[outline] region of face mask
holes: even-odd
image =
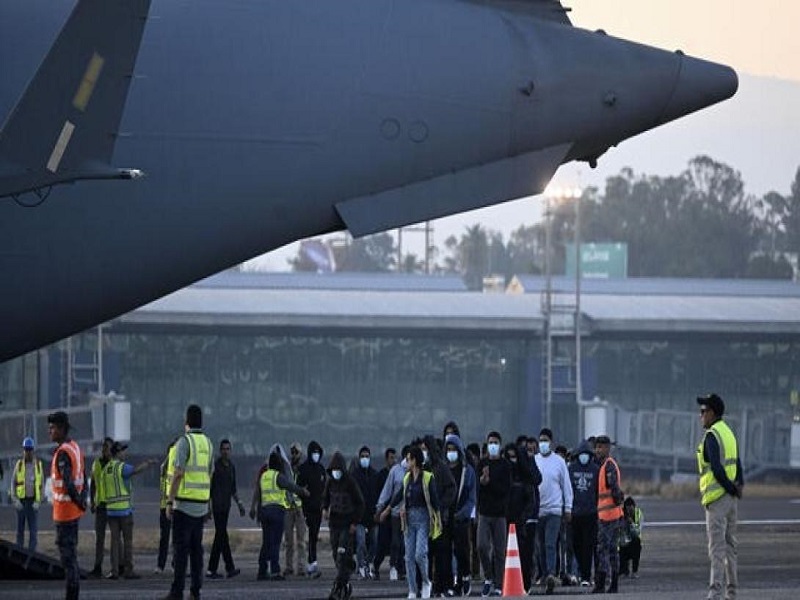
[[[365,469],[369,467],[370,463],[370,458],[368,457],[361,457],[359,461],[361,466],[361,467]]]
[[[312,460],[314,463],[318,463],[320,459],[320,455],[318,452],[314,452],[311,456]]]
[[[406,458],[404,458],[401,462],[401,467],[405,470],[409,469],[408,468],[408,463]]]
[[[550,442],[548,441],[540,441],[539,446],[540,453],[543,455],[548,455],[551,451],[550,446]]]
[[[458,459],[458,452],[456,451],[447,451],[447,458],[449,462],[456,462]]]
[[[331,474],[334,480],[340,480],[342,476],[342,471],[340,470],[333,470],[332,469]]]
[[[428,451],[424,450],[423,451],[423,462],[428,462]]]
[[[518,459],[517,459],[516,455],[515,457],[509,457],[510,462],[516,464]]]
[[[588,454],[584,453],[581,453],[578,458],[581,465],[587,465],[589,461],[590,458]]]
[[[488,443],[488,452],[490,456],[494,457],[499,456],[500,451],[500,447],[499,444],[494,443],[490,443],[489,445]]]

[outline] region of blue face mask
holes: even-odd
[[[579,461],[581,465],[587,465],[590,459],[590,458],[589,454],[583,453],[581,453],[578,457]]]
[[[320,454],[316,452],[315,452],[311,454],[312,461],[315,463],[318,463],[320,459]]]
[[[361,457],[359,461],[360,462],[360,466],[365,469],[369,467],[370,463],[370,458],[368,457]]]
[[[340,470],[333,470],[332,469],[331,474],[334,480],[340,480],[342,476],[342,471]]]
[[[500,452],[500,445],[496,443],[490,443],[487,447],[489,455],[493,457],[499,456]]]
[[[546,455],[550,454],[551,450],[549,441],[540,441],[539,444],[539,449],[541,454],[546,456]]]
[[[447,451],[446,455],[449,462],[456,462],[458,459],[458,452],[456,451]]]

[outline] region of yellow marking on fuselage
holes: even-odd
[[[84,113],[92,95],[104,64],[104,58],[95,52],[88,63],[86,70],[73,100],[73,106]]]

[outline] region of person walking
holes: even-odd
[[[231,497],[236,503],[241,517],[245,516],[245,507],[238,497],[235,466],[231,460],[232,445],[228,439],[222,439],[219,445],[220,456],[215,462],[211,480],[211,510],[214,522],[215,534],[210,553],[206,576],[211,579],[223,578],[217,571],[221,555],[225,563],[226,577],[230,578],[240,574],[240,570],[235,567],[231,551],[227,527],[231,504]]]
[[[174,463],[176,444],[178,439],[176,436],[167,447],[165,457],[160,466],[159,475],[160,488],[159,517],[159,547],[157,559],[157,565],[154,570],[154,574],[163,574],[166,566],[166,562],[169,549],[171,529],[171,521],[167,518],[166,511],[167,501],[171,482],[169,465]]]
[[[66,412],[59,411],[48,415],[48,431],[50,440],[57,445],[51,463],[51,476],[53,496],[53,519],[56,531],[56,544],[59,550],[61,564],[65,571],[66,600],[78,600],[80,591],[80,573],[77,556],[78,535],[80,518],[86,512],[87,498],[85,483],[85,458],[78,444],[69,437],[70,425]]]
[[[358,574],[360,579],[374,579],[375,572],[373,563],[376,553],[378,527],[374,521],[372,509],[376,506],[380,491],[378,484],[378,473],[371,465],[371,449],[365,445],[359,449],[358,462],[353,468],[351,473],[361,493],[364,505],[370,509],[364,510],[356,527],[355,536]]]
[[[506,515],[511,485],[511,466],[501,455],[501,435],[493,430],[487,436],[487,457],[480,461],[478,471],[479,476],[478,497],[478,522],[477,541],[479,554],[484,576],[484,583],[481,596],[501,596],[507,538],[507,524]]]
[[[697,450],[697,462],[700,475],[699,484],[702,504],[705,509],[710,569],[708,600],[717,600],[723,597],[730,600],[735,598],[738,590],[737,537],[738,505],[744,485],[743,472],[739,455],[737,438],[723,418],[726,406],[719,395],[713,393],[696,399],[700,407],[700,421],[704,430],[703,438]]]
[[[322,463],[323,449],[321,445],[315,441],[310,441],[307,447],[307,459],[298,467],[297,485],[307,490],[309,495],[302,497],[302,508],[308,530],[308,553],[306,571],[307,576],[311,578],[320,578],[317,556],[317,549],[319,534],[322,518],[322,500],[327,478],[326,471]]]
[[[607,593],[618,593],[619,563],[618,540],[623,520],[621,478],[620,470],[616,462],[610,455],[611,439],[606,435],[601,435],[595,439],[595,451],[600,467],[598,475],[598,499],[597,570],[594,587],[591,593],[606,593],[605,586],[607,578],[610,575],[610,583]]]
[[[638,572],[642,548],[642,542],[641,538],[643,522],[643,513],[632,497],[626,497],[623,504],[624,519],[623,528],[620,537],[620,576],[629,576],[634,579],[638,578]]]
[[[38,511],[44,495],[44,481],[42,463],[34,454],[34,440],[30,437],[25,437],[22,444],[23,456],[16,462],[10,484],[9,494],[17,511],[17,535],[16,542],[18,546],[24,547],[24,537],[26,521],[29,529],[29,543],[28,548],[30,552],[35,552],[37,546],[38,530]]]
[[[539,454],[534,458],[541,473],[542,480],[539,486],[540,501],[537,534],[539,542],[539,548],[543,555],[541,562],[545,579],[545,594],[552,594],[556,585],[557,551],[562,522],[570,522],[572,517],[573,493],[568,470],[565,460],[553,451],[553,432],[548,428],[542,428],[539,437]]]
[[[170,490],[166,504],[166,517],[171,520],[174,549],[174,576],[170,591],[163,600],[181,600],[185,585],[187,562],[191,563],[190,596],[192,600],[199,600],[203,577],[203,550],[202,539],[204,522],[209,514],[209,509],[213,447],[211,441],[202,430],[202,408],[193,404],[187,407],[185,422],[185,433],[176,443],[174,462],[170,466]]]
[[[258,562],[257,580],[285,580],[280,568],[280,549],[285,523],[285,511],[289,504],[287,491],[304,497],[308,496],[308,491],[296,485],[284,472],[284,460],[278,452],[271,452],[268,458],[266,468],[262,468],[259,474],[251,502],[250,517],[260,523],[262,531],[262,542]]]
[[[352,586],[349,581],[355,566],[353,561],[354,547],[354,539],[359,526],[363,523],[366,506],[359,484],[354,476],[347,472],[345,460],[341,453],[337,452],[332,456],[329,468],[330,478],[327,482],[323,498],[323,517],[329,524],[331,546],[337,573],[329,598],[331,600],[345,600],[352,595]]]
[[[443,524],[444,529],[442,537],[446,555],[455,557],[457,573],[449,589],[445,592],[449,595],[469,596],[471,590],[469,544],[469,529],[477,501],[477,478],[474,470],[467,460],[462,441],[457,434],[447,434],[445,438],[446,458],[456,485],[456,498],[450,510],[450,514]]]
[[[105,545],[105,535],[108,524],[107,517],[105,490],[103,484],[103,470],[111,459],[111,448],[113,444],[113,439],[105,436],[101,449],[101,454],[92,463],[89,492],[90,504],[90,511],[94,516],[95,544],[95,557],[93,569],[89,572],[89,576],[95,578],[103,577],[102,567]]]
[[[578,566],[578,573],[581,586],[586,587],[590,585],[594,552],[596,546],[597,530],[597,523],[598,479],[599,467],[593,459],[594,454],[587,441],[582,441],[576,450],[574,459],[569,463],[568,468],[573,492],[572,537],[574,553]]]
[[[399,501],[394,503],[391,501],[402,493],[403,482],[407,469],[407,456],[411,446],[405,445],[401,450],[401,460],[392,466],[378,498],[374,520],[382,524],[389,521],[391,528],[389,581],[396,581],[405,575],[405,555],[404,548],[405,544],[402,523],[400,516],[401,505]]]
[[[107,463],[102,472],[102,485],[104,489],[108,524],[111,536],[111,571],[107,578],[116,580],[121,576],[127,579],[138,579],[139,575],[133,571],[133,510],[131,478],[156,462],[149,460],[141,463],[135,467],[126,462],[128,445],[120,442],[114,442],[111,449],[112,460]]]
[[[302,508],[302,498],[292,494],[289,500],[289,504],[285,516],[284,539],[286,566],[284,572],[286,576],[303,573],[302,562],[306,553],[306,536],[307,528]],[[293,481],[297,482],[299,469],[305,460],[300,442],[293,442],[290,447],[290,463]]]
[[[380,569],[385,557],[390,556],[390,570],[394,566],[391,562],[391,552],[392,532],[391,521],[387,520],[381,521],[380,518],[372,518],[378,530],[377,535],[377,546],[373,564],[373,574],[375,579],[380,579]],[[395,463],[396,451],[393,447],[385,448],[384,455],[384,466],[377,474],[377,489],[376,502],[375,506],[366,505],[366,510],[371,511],[377,507],[377,501],[389,476],[391,470]]]

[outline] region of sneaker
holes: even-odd
[[[368,579],[367,578],[367,568],[363,566],[362,566],[358,568],[358,576],[360,580]]]
[[[155,567],[152,573],[155,575],[160,575],[164,573],[164,568],[159,567]]]
[[[395,567],[391,567],[389,573],[389,580],[392,581],[397,581],[398,579],[398,572],[396,568]]]
[[[372,580],[380,580],[379,573],[375,568],[374,565],[370,565],[368,569],[368,578]]]
[[[472,590],[471,585],[471,580],[468,576],[462,579],[462,596],[470,596]]]
[[[285,576],[280,573],[276,573],[270,577],[271,580],[276,581],[285,581]]]
[[[111,580],[116,580],[118,579],[118,575],[111,572],[106,575],[105,578]]]
[[[431,596],[431,592],[432,586],[431,582],[424,582],[421,587],[421,597],[424,599],[429,599]]]
[[[493,586],[492,582],[489,580],[485,580],[481,593],[481,597],[489,597],[491,594]]]
[[[215,580],[218,579],[222,579],[223,575],[220,574],[215,571],[214,572],[210,571],[206,571],[206,578]]]
[[[416,593],[414,592],[409,592],[407,598],[412,599],[416,599],[417,597]]]
[[[492,596],[496,596],[500,597],[504,594],[502,594],[502,589],[499,587],[495,587],[492,591]]]
[[[580,582],[580,586],[583,587],[589,587],[593,584],[588,580],[581,580]]]
[[[241,570],[237,568],[235,568],[231,570],[226,572],[226,578],[231,578],[236,576],[240,574]]]
[[[545,594],[549,595],[553,593],[555,586],[556,581],[554,575],[548,575],[545,582]]]

